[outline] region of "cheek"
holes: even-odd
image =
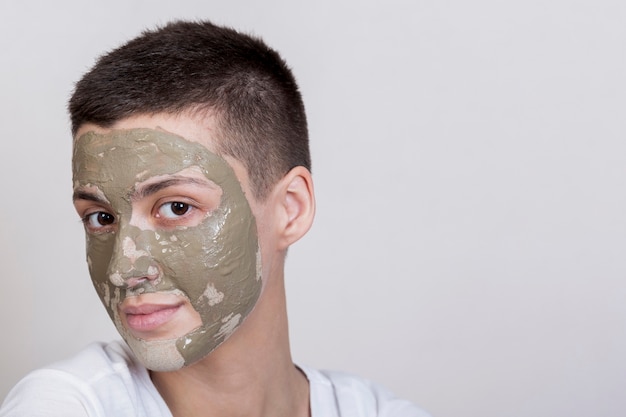
[[[110,261],[112,257],[115,240],[114,236],[110,234],[105,234],[101,235],[88,235],[87,242],[87,260],[90,273],[93,282],[96,284],[108,282],[107,272]]]
[[[109,234],[101,235],[88,235],[86,243],[87,253],[87,262],[92,282],[97,293],[110,315],[113,314],[110,303],[111,292],[112,288],[109,281],[107,272],[110,261],[112,257],[115,240],[113,235]]]
[[[237,217],[213,215],[199,226],[172,234],[177,244],[172,244],[167,259],[163,259],[180,289],[186,293],[195,309],[203,314],[218,314],[220,317],[247,304],[257,296],[260,283],[257,276],[257,242],[254,223],[246,221],[234,221]]]
[[[199,299],[205,291],[207,283],[210,279],[212,267],[219,261],[215,253],[216,248],[212,243],[204,228],[198,226],[185,230],[169,233],[161,237],[158,247],[154,249],[152,255],[154,260],[161,266],[165,278],[172,281],[178,289],[182,290],[192,302]]]

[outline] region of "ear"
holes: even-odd
[[[281,229],[279,247],[282,249],[286,249],[306,234],[312,224],[315,212],[315,201],[312,178],[309,170],[301,166],[296,166],[280,181],[280,187],[279,202],[282,214]]]

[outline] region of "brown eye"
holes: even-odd
[[[91,229],[97,229],[113,224],[115,221],[115,217],[107,212],[96,212],[87,216],[83,219],[84,223]]]
[[[171,212],[177,215],[184,215],[189,209],[189,205],[184,203],[178,202],[175,202],[171,203]]]
[[[97,212],[97,222],[101,225],[109,225],[114,223],[114,217],[108,213],[103,212],[99,212],[98,214]]]
[[[172,202],[164,204],[160,207],[158,212],[162,217],[167,218],[173,218],[182,216],[186,214],[190,211],[191,207],[189,204],[181,202]]]

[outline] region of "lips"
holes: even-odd
[[[169,321],[172,317],[180,308],[182,304],[168,304],[164,305],[160,304],[140,304],[126,306],[121,309],[129,328],[137,332],[149,332],[155,330]]]

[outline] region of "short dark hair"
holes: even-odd
[[[69,104],[73,135],[85,123],[93,123],[102,127],[109,127],[119,120],[135,115],[164,113],[169,114],[209,111],[215,114],[218,127],[217,149],[219,153],[233,157],[243,163],[248,173],[255,198],[262,201],[277,181],[296,165],[311,168],[306,117],[302,98],[292,72],[277,52],[266,45],[261,39],[204,21],[200,22],[177,21],[152,30],[145,31],[138,37],[100,57],[92,69],[77,83]]]

